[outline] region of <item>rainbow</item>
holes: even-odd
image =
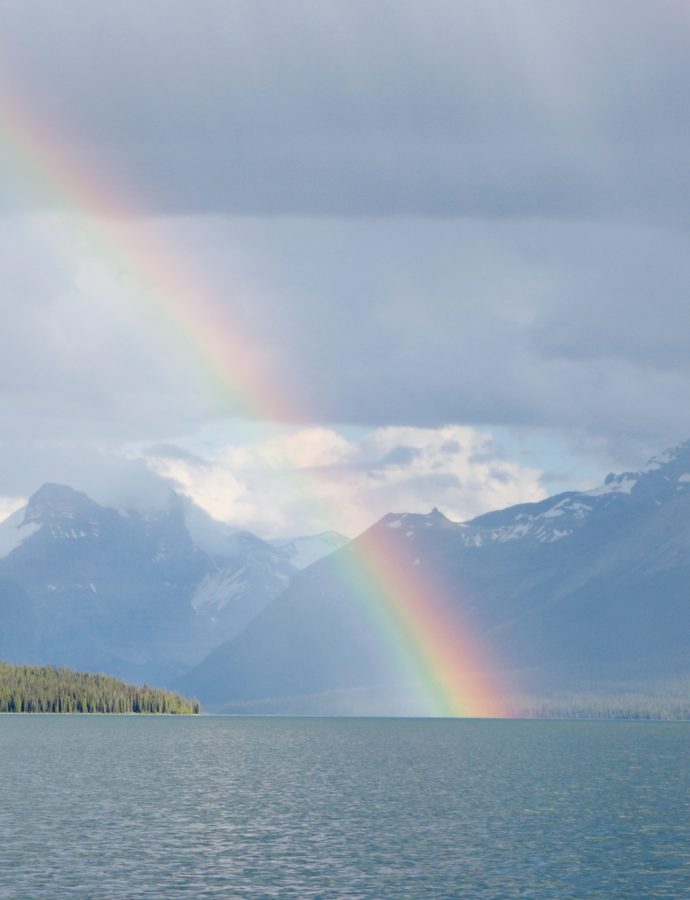
[[[120,276],[125,275],[135,290],[140,314],[146,316],[154,330],[177,345],[182,356],[189,356],[195,370],[201,369],[233,414],[254,418],[259,413],[270,421],[286,423],[301,419],[279,386],[285,381],[272,373],[251,336],[240,332],[222,313],[223,304],[202,286],[202,278],[182,265],[178,254],[149,235],[144,239],[132,237],[122,223],[145,214],[111,176],[97,175],[93,166],[62,139],[58,128],[49,128],[30,113],[26,104],[17,101],[0,83],[0,160],[6,159],[16,177],[42,197],[87,219],[89,242]]]
[[[423,561],[418,558],[410,562],[409,554],[402,551],[406,540],[400,519],[372,526],[359,537],[356,545],[350,545],[336,555],[344,583],[352,588],[352,595],[388,645],[389,656],[396,662],[397,671],[406,675],[406,684],[419,695],[429,711],[440,716],[502,717],[507,711],[503,691],[487,649],[483,647],[461,616],[454,599],[434,573],[425,570]]]
[[[145,214],[109,174],[99,173],[75,152],[74,148],[7,89],[0,87],[0,155],[21,187],[79,215],[85,221],[89,239],[120,275],[125,272],[135,291],[137,310],[165,338],[181,346],[195,373],[204,372],[210,388],[218,392],[229,414],[284,424],[309,420],[279,386],[285,383],[271,368],[254,341],[222,312],[228,300],[202,288],[202,278],[183,267],[178,254],[157,239],[133,240],[121,222]],[[504,714],[503,693],[493,674],[495,669],[466,624],[459,623],[452,599],[422,566],[412,568],[401,552],[401,541],[381,526],[372,527],[354,544],[337,554],[343,581],[381,640],[401,681],[424,698],[425,707],[430,715],[497,716]],[[303,487],[314,502],[319,502],[319,478],[311,475]]]

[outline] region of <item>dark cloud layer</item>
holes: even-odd
[[[104,182],[128,184],[144,219],[121,227],[154,231],[211,286],[214,301],[261,352],[276,380],[292,399],[299,424],[436,427],[445,423],[496,425],[579,437],[584,452],[638,464],[645,454],[690,435],[689,174],[690,13],[684,0],[535,0],[456,2],[452,0],[232,0],[93,3],[86,0],[28,0],[0,5],[0,72],[7,94],[46,129],[43,151],[50,157],[53,139],[81,153]],[[7,456],[7,466],[35,457],[4,491],[24,492],[47,459],[47,445],[115,448],[131,442],[170,442],[237,410],[203,369],[203,348],[149,318],[117,263],[73,223],[43,214],[53,198],[29,167],[0,149],[0,267],[0,439],[21,449]],[[0,122],[12,138],[12,120],[0,103]]]
[[[643,440],[645,453],[690,434],[690,408],[685,401],[690,374],[690,315],[686,287],[690,281],[690,236],[680,229],[533,220],[485,223],[461,219],[280,219],[179,220],[164,227],[172,245],[212,272],[230,320],[251,334],[294,403],[298,423],[437,426],[450,422],[553,428],[611,440]],[[15,300],[0,307],[3,401],[0,426],[38,438],[157,441],[185,433],[234,409],[217,382],[205,380],[204,346],[145,317],[134,298],[109,285],[109,270],[85,264],[78,249],[54,271],[54,283],[15,276]],[[12,228],[0,232],[0,246],[7,247]],[[138,235],[161,225],[137,225]],[[29,273],[42,263],[38,250]]]
[[[290,0],[208,0],[193,4],[175,0],[122,1],[106,4],[77,0],[30,0],[2,5],[0,23],[3,69],[8,83],[34,112],[53,122],[68,144],[76,136],[96,161],[103,160],[135,184],[145,206],[163,211],[275,214],[412,214],[494,216],[537,215],[687,221],[690,180],[686,163],[690,146],[686,97],[690,87],[689,18],[684,0],[560,0],[479,0],[463,4],[448,0]]]

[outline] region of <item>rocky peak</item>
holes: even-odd
[[[30,497],[26,508],[25,523],[33,522],[39,524],[45,524],[59,520],[80,518],[100,508],[97,504],[84,494],[67,486],[53,483],[46,483]]]

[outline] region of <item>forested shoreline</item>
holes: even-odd
[[[611,685],[598,690],[565,692],[542,698],[523,698],[522,702],[517,702],[510,713],[516,717],[560,719],[609,720],[617,719],[634,720],[685,721],[690,720],[690,678],[675,678],[648,685],[640,683]]]
[[[148,686],[132,685],[108,675],[75,671],[65,667],[22,665],[14,665],[0,661],[0,713],[86,713],[199,714],[200,704],[181,695]]]

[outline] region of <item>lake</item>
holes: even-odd
[[[179,897],[690,897],[690,723],[93,716],[4,716],[0,716],[0,897],[174,898]]]

